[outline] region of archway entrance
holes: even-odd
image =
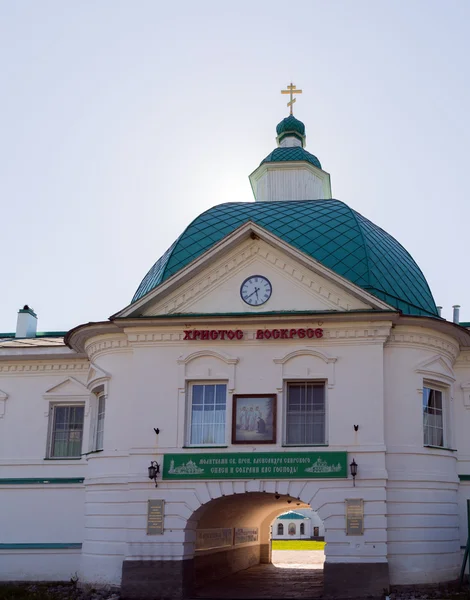
[[[311,599],[320,597],[323,591],[322,560],[320,564],[304,564],[273,562],[272,537],[271,531],[274,520],[292,506],[298,509],[310,509],[309,505],[288,495],[265,492],[245,492],[217,498],[208,502],[195,511],[188,522],[186,540],[195,544],[192,590],[195,598],[227,599],[250,598],[300,598]]]

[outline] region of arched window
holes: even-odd
[[[302,523],[300,525],[300,534],[303,535],[305,534],[305,525],[306,524]]]
[[[278,523],[277,530],[277,535],[283,535],[284,533],[284,527],[282,523]]]
[[[296,525],[293,523],[289,523],[288,528],[288,534],[291,535],[295,535],[296,533]]]

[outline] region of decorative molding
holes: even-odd
[[[282,388],[284,380],[292,379],[326,379],[329,390],[333,388],[335,384],[335,364],[338,357],[331,357],[326,354],[311,348],[302,348],[286,354],[283,358],[273,359],[273,362],[279,366],[278,377],[278,389]],[[306,366],[303,361],[302,366],[296,366],[296,359],[300,359],[306,357],[311,359],[309,366]],[[322,363],[318,364],[319,360]]]
[[[127,337],[122,335],[122,334],[118,337],[114,334],[112,338],[102,339],[92,341],[86,345],[85,350],[91,362],[99,355],[105,354],[110,352],[114,353],[122,351],[128,351],[129,345]]]
[[[425,376],[426,377],[432,379],[436,379],[439,381],[443,381],[450,385],[454,383],[455,381],[454,373],[452,368],[441,355],[436,355],[431,358],[427,359],[416,365],[415,372]]]
[[[464,406],[466,409],[470,409],[470,381],[461,384],[461,388],[463,392],[463,402]]]
[[[308,355],[319,358],[326,363],[336,362],[338,357],[331,357],[326,354],[314,349],[308,348],[303,348],[291,352],[286,355],[282,358],[277,359],[273,359],[273,362],[277,364],[283,364],[295,357]]]
[[[50,400],[51,398],[77,396],[84,396],[88,397],[89,393],[88,388],[83,383],[72,377],[68,377],[62,381],[52,387],[46,391],[43,395],[44,399]],[[69,392],[64,392],[64,388],[66,389],[71,387],[79,389],[79,393]]]
[[[7,393],[0,390],[0,418],[4,418],[3,417],[5,413],[5,409],[6,401],[8,397],[8,395]]]
[[[20,374],[31,374],[35,375],[39,373],[51,374],[50,373],[55,374],[59,372],[86,372],[88,369],[88,360],[79,363],[59,362],[43,362],[13,363],[0,363],[0,373],[7,375],[11,374],[15,375]]]
[[[337,283],[330,282],[330,287],[328,283],[330,278],[324,272],[320,275],[307,266],[293,262],[292,257],[278,251],[270,244],[259,240],[244,244],[228,257],[211,268],[206,269],[200,277],[194,279],[178,288],[169,299],[159,302],[145,310],[143,314],[147,316],[185,312],[196,301],[201,299],[232,277],[240,270],[253,262],[257,259],[261,260],[283,274],[292,282],[303,288],[331,310],[344,311],[351,310],[352,306],[360,303],[362,308],[371,308],[371,301],[367,292],[363,292],[366,298],[359,298],[358,292],[354,295]],[[384,303],[380,308],[389,307]],[[372,305],[376,306],[377,300]]]
[[[184,268],[152,290],[142,298],[111,317],[120,317],[139,316],[147,313],[149,305],[159,303],[159,298],[163,298],[190,281],[194,281],[197,275],[225,254],[240,245],[243,241],[252,238],[253,234],[281,253],[285,254],[291,260],[295,260],[302,266],[318,276],[322,277],[336,285],[347,293],[374,308],[380,309],[393,310],[392,307],[333,271],[255,223],[249,221],[218,242]],[[226,262],[219,268],[224,270],[228,267]]]
[[[95,364],[91,363],[89,369],[88,373],[86,386],[88,390],[92,391],[98,386],[102,386],[105,388],[107,387],[107,383],[111,378],[109,374],[105,371],[96,366]]]
[[[228,364],[236,364],[240,361],[238,357],[234,358],[224,353],[215,351],[210,349],[193,352],[189,355],[185,357],[180,357],[177,362],[181,365],[182,364],[186,365],[193,360],[201,357],[205,357],[210,356],[218,359]]]
[[[395,330],[390,333],[389,340],[386,345],[395,347],[411,347],[422,348],[428,350],[431,348],[446,354],[452,364],[453,364],[459,354],[459,348],[458,344],[450,342],[438,336],[424,333],[412,332],[398,332]]]

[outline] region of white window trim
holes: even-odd
[[[329,404],[328,399],[328,390],[332,387],[328,385],[328,380],[324,378],[316,379],[301,377],[289,378],[283,381],[282,396],[282,412],[282,421],[281,425],[282,437],[282,446],[290,448],[317,447],[327,447],[329,444],[329,412],[328,408]],[[287,400],[288,396],[287,391],[289,383],[300,383],[298,382],[317,383],[321,383],[324,385],[325,403],[325,438],[323,443],[315,444],[291,444],[287,443]]]
[[[452,433],[450,425],[451,421],[450,415],[451,407],[451,386],[447,383],[431,379],[423,379],[423,386],[420,391],[421,399],[422,436],[423,445],[424,447],[433,448],[452,449]],[[442,418],[443,440],[443,446],[438,446],[424,443],[424,436],[425,432],[424,427],[424,408],[423,404],[424,388],[440,391],[442,395]]]
[[[64,397],[63,401],[53,401],[49,402],[48,419],[49,417],[48,426],[46,458],[50,460],[77,460],[82,458],[85,441],[85,428],[87,412],[86,411],[86,405],[85,401],[71,401],[70,398],[66,399]],[[55,415],[55,407],[83,407],[84,409],[82,436],[80,454],[76,456],[71,456],[57,457],[52,455],[52,448],[54,427]]]
[[[98,420],[99,398],[104,396],[106,398],[105,411],[105,416],[104,421],[106,421],[106,413],[108,394],[108,381],[100,377],[100,380],[96,380],[91,388],[90,401],[91,408],[90,413],[90,427],[88,451],[90,453],[97,452],[101,452],[104,448],[98,448],[97,440],[98,430]]]
[[[184,446],[190,448],[201,448],[228,447],[228,438],[231,433],[231,421],[228,423],[229,418],[231,419],[232,410],[232,393],[229,393],[228,380],[208,379],[203,380],[191,380],[187,381],[185,390],[186,392],[185,425],[185,441]],[[191,389],[193,385],[226,385],[226,414],[225,423],[224,442],[220,444],[197,444],[191,443],[192,396]]]

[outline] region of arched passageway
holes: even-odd
[[[291,508],[311,508],[297,498],[276,493],[260,492],[246,492],[216,498],[199,507],[188,521],[186,532],[186,543],[194,545],[192,593],[193,597],[226,599],[245,598],[318,598],[323,591],[322,564],[308,567],[292,560],[289,564],[272,563],[273,555],[271,540],[272,522],[281,514],[285,513]]]

